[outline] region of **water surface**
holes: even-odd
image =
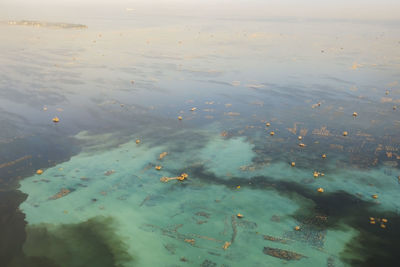
[[[2,207],[2,239],[9,243],[1,248],[1,261],[8,266],[280,266],[395,266],[400,222],[398,195],[400,187],[400,144],[399,25],[395,23],[356,22],[335,20],[211,19],[164,16],[155,21],[149,16],[128,16],[124,9],[117,19],[84,18],[69,22],[43,21],[4,23],[0,25],[0,34],[8,39],[0,44],[0,170]],[[186,180],[159,181],[163,177],[178,177],[183,173],[189,174]],[[51,122],[56,115],[61,122]],[[45,171],[40,175],[35,174],[38,169]]]

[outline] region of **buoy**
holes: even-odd
[[[375,194],[371,196],[373,197],[371,198],[378,199],[378,195],[376,194]]]
[[[345,130],[343,133],[343,136],[347,136],[348,134],[347,130],[346,132]]]
[[[269,127],[270,125],[270,123],[268,121],[266,124],[266,127]]]
[[[136,139],[135,143],[136,141],[136,144],[139,144],[141,142],[140,139]]]
[[[238,213],[237,216],[239,218],[243,218],[244,216],[242,214]]]
[[[43,172],[44,171],[40,169],[36,171],[36,174],[41,175]]]
[[[59,118],[57,117],[55,117],[51,120],[55,123],[58,123],[59,122]]]
[[[323,154],[322,157],[324,159],[327,157],[326,154]]]
[[[300,229],[300,226],[296,226],[293,228],[297,231],[301,230]]]
[[[319,188],[316,190],[320,193],[323,193],[324,191],[324,189],[323,188]]]
[[[291,166],[294,167],[295,167],[295,162],[291,162]]]
[[[272,136],[275,134],[274,131],[271,131],[270,134]]]
[[[162,168],[162,166],[158,166],[160,165],[156,166],[155,167],[156,170],[161,170]]]
[[[359,116],[358,115],[358,113],[357,112],[353,112],[353,117]]]
[[[183,119],[182,116],[178,116],[178,120],[182,120]]]

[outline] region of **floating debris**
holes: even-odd
[[[291,162],[291,166],[294,167],[295,167],[295,162]]]
[[[223,137],[227,137],[228,136],[228,132],[226,131],[222,131],[220,135]]]
[[[347,130],[346,132],[345,130],[343,133],[343,136],[347,136],[348,134]]]
[[[55,123],[58,123],[60,121],[58,117],[55,117],[51,120]]]
[[[272,136],[275,134],[274,131],[271,131],[270,134]]]
[[[224,250],[228,249],[231,244],[231,242],[226,241],[222,247]]]
[[[159,158],[160,160],[164,158],[164,157],[168,155],[168,152],[162,152],[159,156]]]
[[[386,225],[382,223],[381,223],[380,227],[382,228],[386,228]]]
[[[300,147],[304,147],[307,146],[303,143],[300,143],[299,145]]]
[[[240,189],[242,187],[239,185],[235,188]]]
[[[304,255],[297,253],[281,249],[268,247],[264,247],[263,252],[265,254],[282,259],[289,261],[290,260],[299,260],[305,257]]]
[[[178,120],[182,120],[183,119],[182,116],[178,116]]]
[[[322,157],[324,159],[326,159],[327,156],[325,155],[327,154],[323,154]]]
[[[242,214],[238,213],[236,216],[239,218],[243,218],[244,216]]]
[[[301,229],[300,226],[296,226],[295,225],[294,230],[299,231]]]
[[[358,115],[358,113],[357,112],[353,112],[353,117],[357,117]]]
[[[271,124],[268,122],[266,123],[266,127],[270,127]]]
[[[161,170],[162,168],[163,167],[158,165],[156,166],[155,167],[156,170]]]
[[[36,174],[41,175],[43,172],[44,171],[40,169],[36,171]]]
[[[387,219],[383,218],[381,220],[382,222],[387,223],[389,221]]]
[[[187,179],[188,175],[189,174],[183,173],[179,176],[175,177],[164,177],[160,178],[161,183],[162,182],[166,182],[165,183],[170,181],[173,180],[177,180],[182,181],[186,179]]]
[[[184,240],[187,244],[188,243],[192,245],[196,244],[195,243],[195,239],[186,239]]]
[[[371,196],[373,197],[371,198],[378,199],[378,195],[376,194],[375,194]]]
[[[49,198],[53,200],[54,200],[58,199],[67,195],[72,191],[68,190],[70,189],[62,188],[59,192],[51,197]]]
[[[141,140],[140,142],[140,139],[136,139],[135,143],[136,141],[136,144],[140,144]]]
[[[196,111],[197,109],[198,108],[194,107],[189,110],[191,111]]]
[[[320,193],[323,193],[324,191],[324,189],[323,188],[319,188],[316,190]]]
[[[104,175],[109,176],[115,173],[115,170],[108,170],[110,171],[106,171],[104,174]]]
[[[302,136],[298,136],[298,140],[302,140]]]
[[[317,107],[320,107],[321,106],[321,102],[319,102],[317,103],[312,105],[312,107],[313,109]]]

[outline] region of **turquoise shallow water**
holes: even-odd
[[[0,25],[0,33],[11,38],[1,45],[0,122],[0,174],[3,190],[0,196],[16,207],[12,210],[1,210],[5,214],[18,214],[16,221],[4,220],[13,237],[20,237],[0,259],[11,266],[175,266],[395,266],[400,207],[397,201],[400,187],[399,116],[400,105],[398,27],[383,23],[375,24],[338,21],[244,21],[187,19],[184,27],[179,18],[166,17],[154,24],[148,16],[139,16],[134,20],[126,16],[124,22],[84,18],[79,23],[87,24],[88,28]],[[162,182],[161,177],[179,177],[183,172],[188,174],[187,179]],[[57,125],[51,121],[55,115],[61,119]]]

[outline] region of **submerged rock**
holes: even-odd
[[[237,226],[247,229],[253,229],[257,228],[257,223],[251,221],[245,220],[241,220],[237,222]]]
[[[214,267],[218,265],[216,263],[206,259],[206,260],[203,261],[201,265],[201,267]]]
[[[264,240],[268,240],[269,241],[281,243],[286,244],[290,241],[289,240],[277,237],[275,237],[268,235],[263,235]]]
[[[281,249],[268,247],[264,247],[263,251],[265,255],[266,254],[275,257],[289,261],[290,260],[299,260],[305,257],[304,255],[297,253]]]

